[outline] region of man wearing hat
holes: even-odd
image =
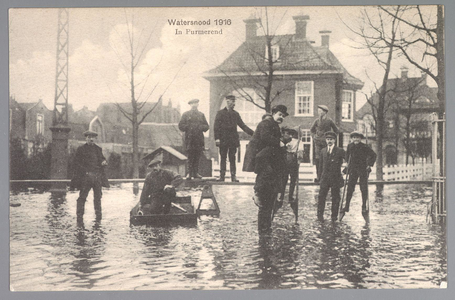
[[[341,213],[344,214],[349,211],[350,203],[358,179],[362,196],[362,213],[367,212],[366,202],[368,198],[368,177],[372,167],[376,160],[376,153],[367,145],[361,142],[361,139],[365,138],[363,134],[357,131],[353,131],[350,136],[352,141],[353,142],[348,145],[346,153],[346,159],[348,162],[348,167],[343,170],[343,173],[349,173],[348,187],[347,188],[346,203]]]
[[[155,159],[150,162],[148,166],[151,170],[147,175],[145,179],[144,184],[140,198],[141,211],[146,215],[153,214],[167,214],[171,207],[171,202],[175,199],[176,193],[176,189],[183,181],[182,177],[179,174],[172,171],[161,168],[161,160]]]
[[[198,173],[199,161],[204,149],[204,133],[210,128],[203,113],[198,110],[199,99],[191,99],[188,103],[191,107],[191,109],[183,114],[178,126],[180,130],[185,133],[184,137],[185,147],[188,158],[188,174],[187,179],[198,178],[202,178]]]
[[[314,163],[316,166],[317,174],[319,174],[319,163],[320,156],[319,156],[321,149],[327,146],[326,142],[325,133],[329,131],[333,131],[338,135],[339,131],[337,127],[331,118],[327,116],[329,110],[326,105],[318,105],[318,119],[315,120],[312,125],[310,131],[312,135],[313,139],[314,147]]]
[[[76,188],[80,190],[79,198],[77,200],[77,212],[76,212],[78,221],[82,221],[85,209],[85,203],[90,189],[93,189],[94,199],[94,206],[96,217],[99,221],[102,216],[101,202],[102,192],[102,187],[109,187],[109,184],[104,172],[104,167],[108,164],[102,152],[102,148],[95,144],[94,141],[98,135],[96,132],[89,130],[83,133],[86,138],[86,143],[77,149],[73,163],[73,177],[71,183],[71,188]]]
[[[255,172],[257,175],[254,189],[256,198],[255,201],[259,207],[258,216],[258,230],[261,234],[269,231],[271,227],[272,213],[279,190],[281,187],[281,180],[285,167],[285,161],[284,154],[281,148],[285,146],[282,140],[280,127],[279,126],[288,115],[286,106],[282,105],[277,105],[272,108],[272,118],[266,118],[259,123],[256,130],[253,135],[252,141],[255,148],[254,152],[258,154],[254,158]]]
[[[231,178],[231,182],[239,182],[236,178],[236,163],[235,156],[237,148],[240,146],[239,139],[239,135],[237,129],[237,125],[246,133],[251,136],[253,135],[254,131],[247,126],[242,120],[238,112],[234,110],[236,97],[232,95],[225,96],[226,102],[226,107],[218,112],[215,118],[214,129],[214,133],[216,145],[219,149],[220,153],[220,182],[225,180],[227,154],[229,155]]]
[[[283,142],[285,143],[286,157],[286,165],[285,172],[283,173],[281,194],[279,200],[282,202],[284,198],[285,191],[288,179],[290,176],[289,197],[289,202],[291,203],[296,200],[292,197],[295,189],[299,169],[299,165],[297,156],[298,146],[298,134],[296,130],[285,126],[281,129]]]
[[[318,198],[317,218],[322,222],[324,213],[326,200],[329,189],[331,190],[332,203],[331,212],[331,217],[332,221],[337,220],[339,207],[340,195],[340,188],[343,184],[343,180],[341,172],[341,166],[345,157],[345,151],[341,148],[335,146],[336,134],[330,131],[325,134],[327,147],[322,149],[320,153],[319,170],[318,178],[320,179],[320,188]]]

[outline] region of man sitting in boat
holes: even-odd
[[[140,199],[140,209],[143,215],[158,214],[168,214],[171,207],[171,202],[176,198],[176,189],[183,181],[182,177],[178,174],[172,171],[161,168],[161,160],[157,159],[151,161],[148,167],[153,169],[147,174],[142,191]]]

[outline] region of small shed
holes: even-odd
[[[143,157],[143,159],[147,166],[153,159],[157,158],[163,161],[161,165],[163,169],[167,169],[176,172],[182,176],[185,176],[186,172],[186,165],[187,157],[183,154],[173,148],[169,146],[162,146],[157,149]]]

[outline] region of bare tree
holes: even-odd
[[[116,30],[116,32],[121,41],[122,45],[117,48],[112,47],[118,58],[129,81],[130,102],[131,106],[129,108],[116,103],[116,107],[120,110],[124,117],[130,121],[132,126],[132,147],[133,149],[132,158],[133,178],[139,178],[139,149],[138,145],[139,133],[139,127],[144,121],[155,109],[161,103],[164,94],[177,76],[178,72],[175,75],[173,79],[160,95],[155,103],[151,106],[146,106],[153,94],[159,83],[149,84],[149,80],[152,74],[161,61],[159,61],[155,67],[151,67],[149,73],[141,80],[136,80],[138,70],[151,41],[154,30],[145,28],[139,33],[139,37],[136,37],[136,30],[134,24],[134,15],[129,19],[125,10],[126,28],[126,38]],[[127,52],[127,55],[122,55],[121,50],[117,49],[123,47],[123,52]],[[139,192],[136,184],[134,187],[135,192]]]
[[[387,128],[386,123],[387,111],[391,108],[392,102],[388,96],[391,90],[388,86],[389,78],[393,59],[397,51],[395,47],[397,40],[397,36],[400,29],[400,22],[397,17],[402,14],[402,10],[398,7],[394,7],[395,10],[391,17],[388,13],[384,13],[378,6],[371,8],[366,8],[362,11],[358,26],[356,28],[346,25],[356,36],[360,37],[361,41],[356,48],[368,50],[373,56],[383,71],[382,81],[380,86],[374,84],[374,90],[369,96],[365,94],[367,102],[371,108],[374,121],[373,127],[376,133],[377,149],[376,174],[378,180],[383,181],[383,155],[382,150]]]
[[[241,76],[231,73],[233,66],[228,66],[220,65],[216,70],[225,76],[232,89],[234,90],[247,101],[268,112],[270,112],[274,101],[285,91],[294,89],[293,82],[284,80],[284,78],[275,74],[276,69],[285,62],[289,63],[292,56],[296,54],[291,51],[291,45],[293,41],[293,35],[278,35],[277,32],[282,25],[284,17],[286,16],[287,11],[278,16],[273,16],[279,21],[273,22],[267,7],[258,11],[258,18],[249,20],[254,27],[258,25],[260,34],[244,42],[243,48],[248,55],[246,58],[236,61],[234,68],[239,72],[244,74]],[[299,64],[295,59],[291,62]],[[275,83],[280,80],[279,86]],[[318,55],[314,51],[313,55]]]

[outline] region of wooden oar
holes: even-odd
[[[171,205],[174,207],[175,207],[180,210],[186,213],[188,213],[188,211],[179,205],[172,202],[171,201]]]

